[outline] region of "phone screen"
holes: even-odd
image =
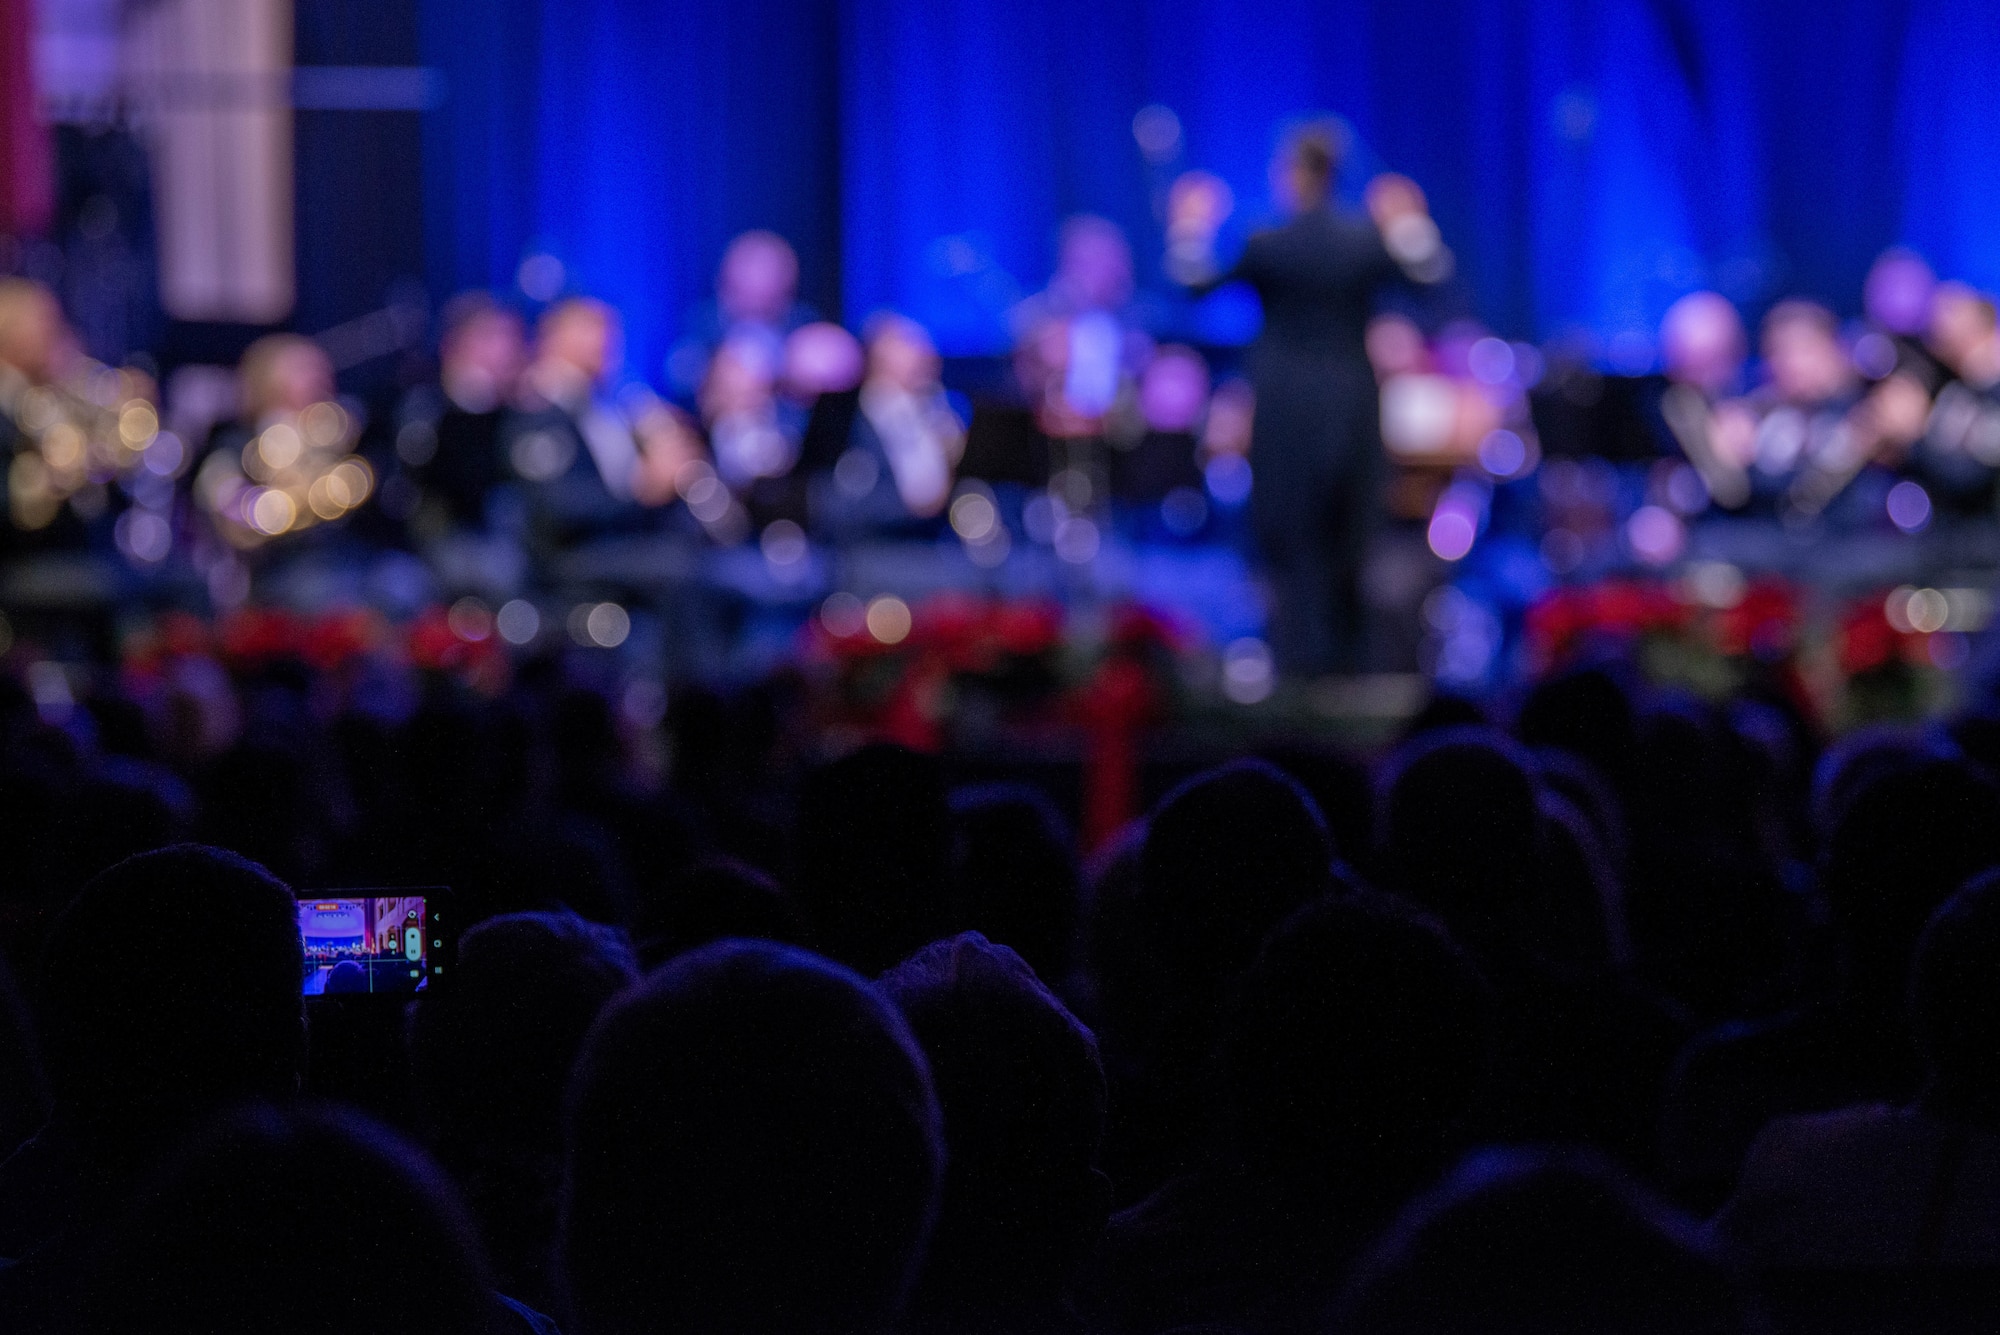
[[[304,950],[303,993],[309,997],[377,993],[414,993],[424,986],[431,968],[425,896],[419,895],[372,896],[335,894],[300,898],[297,909]]]

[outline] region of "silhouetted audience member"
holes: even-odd
[[[1133,896],[1114,908],[1123,924],[1098,960],[1100,1034],[1116,1057],[1110,1066],[1112,1126],[1107,1168],[1124,1199],[1133,1199],[1195,1162],[1210,1119],[1205,1068],[1229,994],[1269,930],[1295,909],[1333,887],[1332,850],[1321,814],[1298,783],[1264,761],[1240,761],[1192,778],[1165,796],[1146,824]]]
[[[1109,1208],[1110,1184],[1097,1166],[1105,1122],[1106,1086],[1095,1040],[1013,950],[970,932],[927,947],[883,976],[877,985],[903,1013],[929,1063],[944,1121],[947,1167],[937,1226],[906,1324],[917,1331],[1049,1334],[1081,1328],[1068,1300],[1076,1269],[1098,1242]]]
[[[630,928],[640,966],[649,971],[687,951],[712,942],[732,938],[759,939],[795,944],[802,940],[805,932],[797,909],[770,875],[732,858],[707,859],[664,878],[663,882],[641,895]]]
[[[1957,760],[1900,753],[1875,759],[1842,804],[1837,802],[1819,884],[1828,908],[1837,977],[1833,992],[1774,1019],[1722,1027],[1692,1044],[1680,1062],[1667,1106],[1663,1154],[1677,1189],[1692,1203],[1711,1207],[1726,1197],[1754,1137],[1770,1120],[1783,1114],[1825,1111],[1857,1103],[1905,1101],[1916,1095],[1922,1074],[1903,1003],[1914,944],[1929,913],[1974,874],[2000,862],[2000,791],[1986,775]]]
[[[1501,734],[1485,729],[1448,729],[1421,737],[1391,757],[1382,780],[1380,862],[1387,885],[1437,914],[1480,965],[1496,992],[1497,1046],[1494,1082],[1484,1120],[1485,1135],[1502,1142],[1584,1140],[1641,1163],[1651,1159],[1656,1131],[1654,1115],[1672,1059],[1687,1035],[1670,1014],[1610,970],[1608,941],[1579,942],[1575,889],[1560,877],[1562,842],[1544,831],[1532,757]]]
[[[950,900],[951,823],[946,786],[937,760],[890,744],[875,743],[809,773],[800,789],[795,856],[797,886],[814,940],[826,954],[867,975],[878,974],[914,950],[952,931],[955,917]]]
[[[1592,664],[1552,674],[1532,685],[1516,719],[1516,734],[1529,747],[1558,749],[1574,753],[1593,765],[1622,796],[1632,778],[1637,736],[1636,709],[1623,672],[1614,665]]]
[[[562,1256],[573,1335],[623,1335],[627,1332],[702,1332],[706,1335],[807,1335],[887,1331],[904,1304],[934,1218],[944,1161],[939,1111],[924,1060],[900,1015],[856,974],[804,951],[769,943],[723,942],[682,955],[612,1004],[592,1029],[571,1091]]]
[[[1211,1079],[1223,1107],[1219,1138],[1204,1162],[1113,1220],[1091,1284],[1093,1304],[1107,1332],[1150,1332],[1210,1322],[1248,1333],[1310,1330],[1337,1290],[1348,1264],[1401,1203],[1450,1163],[1468,1130],[1490,1059],[1487,993],[1474,966],[1437,924],[1400,902],[1366,892],[1324,897],[1299,911],[1275,932],[1245,979]]]
[[[552,1303],[549,1275],[560,1197],[563,1099],[569,1076],[586,1034],[605,1003],[639,978],[631,950],[617,932],[565,914],[525,913],[492,918],[467,930],[460,939],[455,977],[423,995],[410,1013],[409,1040],[418,1109],[426,1140],[467,1201],[506,1292],[542,1308]]]
[[[1672,998],[1706,1021],[1766,1013],[1782,1000],[1784,976],[1804,933],[1804,918],[1785,882],[1786,857],[1768,792],[1761,788],[1752,752],[1721,709],[1691,698],[1670,697],[1641,712],[1631,790],[1631,853],[1626,902],[1637,972],[1653,989]]]
[[[1020,954],[1041,978],[1059,988],[1072,972],[1079,910],[1079,876],[1072,834],[1046,795],[1024,784],[995,784],[960,789],[950,796],[954,828],[954,885],[964,924]]]
[[[1753,1329],[1740,1286],[1691,1222],[1660,1205],[1603,1159],[1564,1151],[1516,1151],[1475,1155],[1436,1191],[1411,1205],[1364,1264],[1327,1329],[1330,1335],[1736,1335]]]
[[[1737,1190],[1718,1218],[1718,1227],[1760,1265],[1807,1268],[1983,1267],[2000,1273],[2000,1062],[2000,992],[2000,872],[1988,872],[1937,910],[1921,938],[1912,968],[1911,1017],[1926,1073],[1922,1094],[1908,1106],[1872,1103],[1833,1112],[1780,1118],[1766,1127],[1749,1152]]]
[[[214,1335],[259,1335],[274,1331],[330,1335],[496,1335],[509,1331],[553,1332],[549,1323],[505,1307],[494,1295],[469,1224],[439,1172],[382,1128],[350,1114],[328,1111],[283,1113],[266,1107],[239,1112],[200,1136],[147,1185],[130,1214],[112,1231],[89,1287],[90,1299],[77,1328],[86,1335],[141,1335],[198,1330]]]
[[[1537,798],[1530,759],[1503,735],[1486,728],[1449,728],[1426,733],[1390,758],[1378,808],[1384,875],[1390,887],[1439,915],[1461,941],[1477,953],[1533,943],[1545,924],[1538,921]]]
[[[36,1015],[54,1108],[47,1126],[0,1167],[0,1255],[23,1260],[0,1284],[0,1328],[26,1330],[63,1306],[93,1237],[153,1162],[203,1119],[240,1099],[286,1099],[297,1091],[305,1050],[302,949],[293,893],[261,867],[227,852],[198,845],[180,845],[123,861],[91,881],[59,915],[44,945]]]

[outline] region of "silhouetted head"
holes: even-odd
[[[1851,988],[1901,996],[1916,939],[1928,915],[1970,877],[2000,862],[2000,791],[1985,774],[1958,760],[1930,758],[1886,766],[1861,783],[1840,813],[1827,845],[1821,882],[1846,958]]]
[[[950,812],[941,768],[935,759],[889,744],[867,746],[809,774],[801,790],[797,831],[797,881],[810,926],[824,952],[866,974],[878,974],[917,948],[948,933],[954,924],[949,899]]]
[[[223,850],[197,845],[179,845],[127,859],[94,878],[58,916],[43,949],[38,1011],[48,1073],[58,1112],[93,1130],[123,1136],[157,1132],[241,1098],[281,1098],[296,1091],[304,1050],[303,953],[292,891],[260,866]]]
[[[203,1134],[163,1169],[104,1247],[83,1329],[95,1335],[142,1335],[198,1329],[216,1335],[259,1335],[276,1330],[314,1335],[483,1335],[496,1329],[494,1299],[476,1245],[448,1184],[421,1156],[378,1125],[336,1110],[282,1113],[266,1107],[237,1112]]]
[[[1045,794],[1027,785],[1009,784],[966,788],[953,794],[955,886],[963,922],[1020,954],[1041,977],[1059,981],[1069,973],[1077,927],[1079,874],[1070,831]]]
[[[1113,1173],[1123,1186],[1144,1190],[1195,1162],[1212,1118],[1211,1091],[1203,1077],[1229,995],[1273,925],[1335,884],[1331,848],[1320,813],[1297,782],[1262,761],[1242,761],[1197,776],[1170,792],[1148,819],[1138,853],[1136,879],[1101,879],[1092,912],[1092,955],[1100,987],[1099,1012],[1113,1063]]]
[[[563,913],[530,912],[490,918],[465,932],[460,942],[455,976],[446,986],[425,992],[412,1011],[409,1033],[416,1093],[440,1145],[448,1152],[498,1145],[556,1153],[567,1080],[588,1031],[607,1001],[639,978],[632,953],[616,931]]]
[[[1515,730],[1523,743],[1532,747],[1550,747],[1572,752],[1593,764],[1615,787],[1623,785],[1630,776],[1636,740],[1636,718],[1631,696],[1614,667],[1588,666],[1552,675],[1533,686],[1519,713]]]
[[[1039,980],[1020,956],[972,932],[929,946],[884,975],[878,986],[903,1013],[929,1063],[943,1115],[948,1164],[937,1227],[912,1311],[921,1324],[954,1327],[995,1312],[1034,1312],[1060,1302],[1074,1271],[1101,1232],[1109,1199],[1109,1182],[1095,1169],[1105,1123],[1106,1085],[1094,1037]]]
[[[634,1332],[706,1332],[715,1335],[874,1331],[888,1326],[902,1305],[929,1231],[944,1164],[939,1112],[923,1059],[901,1016],[857,975],[807,952],[771,943],[723,942],[681,956],[610,1006],[589,1036],[572,1085],[562,1259],[580,1335]]]
[[[568,914],[522,913],[488,919],[464,933],[450,985],[427,991],[410,1011],[409,1034],[414,1092],[426,1139],[445,1168],[461,1184],[489,1253],[510,1294],[532,1301],[545,1299],[559,1205],[562,1111],[569,1078],[589,1028],[608,1001],[639,978],[631,951],[619,933]]]
[[[1250,962],[1268,930],[1292,911],[1332,887],[1332,850],[1322,815],[1298,782],[1262,761],[1240,761],[1195,777],[1170,792],[1150,818],[1141,855],[1139,927],[1170,971],[1208,980],[1237,976]]]
[[[1695,1224],[1652,1200],[1606,1161],[1579,1152],[1488,1152],[1466,1162],[1440,1189],[1408,1207],[1370,1260],[1360,1268],[1331,1328],[1345,1335],[1735,1335],[1747,1327],[1742,1297],[1732,1276],[1707,1248]]]
[[[1290,213],[1303,213],[1324,204],[1328,198],[1343,155],[1345,134],[1338,125],[1328,122],[1314,122],[1298,127],[1285,137],[1271,166],[1271,177],[1274,193]]]
[[[769,874],[734,859],[716,858],[676,871],[641,896],[630,928],[642,969],[650,970],[691,949],[722,939],[741,938],[798,943],[805,933],[796,908]]]
[[[1336,1183],[1342,1204],[1387,1210],[1442,1167],[1484,1080],[1489,1039],[1485,987],[1473,965],[1436,924],[1397,900],[1364,892],[1322,897],[1276,929],[1245,980],[1223,1039],[1221,1071],[1230,1142],[1249,1168],[1273,1179]]]
[[[1957,753],[1953,744],[1911,728],[1894,725],[1878,725],[1856,729],[1829,746],[1817,761],[1812,777],[1811,812],[1822,838],[1829,838],[1857,793],[1880,774],[1930,759],[1949,758]]]
[[[1483,956],[1499,937],[1518,938],[1526,914],[1532,913],[1538,846],[1538,802],[1529,759],[1501,734],[1481,729],[1449,729],[1423,737],[1390,758],[1380,809],[1383,875],[1391,887],[1440,915],[1459,937]]]
[[[1991,1122],[2000,1117],[2000,1069],[1996,1069],[1995,1054],[2000,1052],[2000,996],[1996,996],[1995,980],[2000,978],[2000,871],[1989,871],[1973,880],[1934,913],[1920,938],[1912,968],[1911,1005],[1913,1028],[1930,1073],[1931,1097],[1949,1111]]]

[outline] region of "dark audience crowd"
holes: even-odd
[[[2000,1315],[2000,724],[1988,716],[1827,738],[1777,690],[1712,700],[1651,689],[1611,658],[1570,666],[1504,703],[1436,698],[1389,748],[1365,758],[1291,739],[1179,782],[1105,847],[1080,851],[1057,804],[1025,775],[879,744],[826,756],[779,680],[727,697],[691,692],[646,728],[551,670],[492,700],[432,680],[397,714],[294,663],[266,664],[229,684],[238,727],[217,745],[188,712],[97,695],[52,718],[17,684],[0,697],[0,1331],[703,1333],[707,1335],[1163,1335],[1994,1330]],[[464,928],[450,963],[412,997],[306,999],[295,893],[449,885]]]

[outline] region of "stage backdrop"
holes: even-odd
[[[1754,308],[1794,291],[1852,310],[1868,259],[1899,239],[1923,249],[1945,274],[2000,286],[2000,8],[1985,0],[1467,0],[1457,3],[1195,0],[752,0],[423,0],[425,61],[443,70],[447,96],[426,130],[427,249],[434,288],[512,284],[524,255],[546,251],[562,262],[569,281],[626,309],[634,370],[654,380],[689,306],[705,297],[722,243],[742,227],[773,226],[799,245],[808,300],[852,322],[892,305],[932,324],[952,352],[1002,349],[1006,305],[1047,280],[1061,218],[1081,210],[1112,217],[1133,237],[1142,281],[1157,286],[1159,192],[1174,171],[1199,165],[1231,181],[1244,225],[1268,209],[1264,167],[1278,122],[1305,111],[1339,113],[1354,129],[1349,189],[1373,169],[1402,169],[1422,182],[1461,261],[1461,302],[1503,332],[1538,338],[1580,326],[1603,340],[1650,330],[1668,301],[1696,285],[1715,285]],[[1245,311],[1223,304],[1164,316],[1184,331],[1220,340],[1246,336]],[[1151,105],[1173,112],[1149,119],[1151,159],[1134,136],[1134,114]]]

